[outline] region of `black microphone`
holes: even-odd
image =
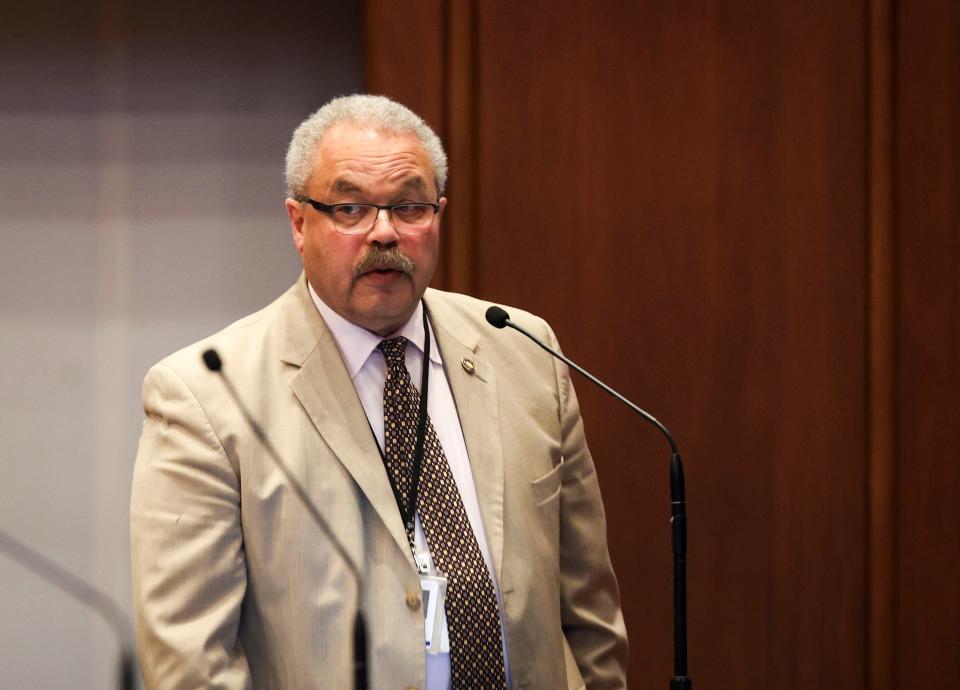
[[[215,349],[208,349],[203,353],[202,358],[209,371],[219,374],[229,394],[250,428],[254,433],[314,521],[346,564],[355,581],[358,600],[353,629],[354,683],[355,690],[368,690],[367,639],[366,626],[362,610],[362,581],[360,571],[353,559],[333,533],[331,528],[300,483],[296,479],[288,468],[262,428],[253,417],[242,402],[231,381],[223,370],[222,360]]]
[[[626,405],[660,430],[669,443],[672,454],[670,469],[671,517],[674,575],[674,674],[670,682],[670,690],[691,690],[692,682],[687,673],[686,594],[686,510],[683,466],[677,444],[668,430],[660,421],[559,352],[510,319],[509,314],[501,307],[494,305],[487,309],[485,316],[488,323],[499,329],[510,327],[520,332],[553,356],[559,359],[593,383]]]
[[[0,529],[0,550],[66,594],[93,609],[105,620],[114,632],[120,652],[116,681],[119,690],[134,690],[136,681],[137,667],[131,643],[133,635],[128,616],[116,603],[113,599],[40,553]]]

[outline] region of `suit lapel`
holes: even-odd
[[[466,446],[489,547],[498,581],[501,581],[503,542],[503,514],[504,472],[497,384],[492,367],[478,354],[479,334],[462,319],[432,291],[426,293],[426,302],[455,402]]]
[[[289,307],[284,331],[286,335],[284,361],[300,367],[290,383],[290,387],[326,444],[349,473],[413,566],[413,561],[398,509],[364,410],[332,336],[312,301],[304,280],[301,276],[301,288]]]

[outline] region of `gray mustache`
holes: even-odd
[[[398,247],[382,249],[370,249],[355,270],[356,278],[373,270],[396,270],[410,275],[415,267],[413,261],[402,252]]]

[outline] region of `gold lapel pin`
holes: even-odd
[[[470,375],[475,375],[475,365],[472,360],[464,357],[461,361],[461,365],[464,370]]]

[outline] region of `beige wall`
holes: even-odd
[[[147,367],[160,357],[267,303],[295,280],[300,267],[289,241],[282,204],[282,161],[288,135],[302,118],[331,95],[360,89],[362,70],[361,9],[355,3],[286,3],[285,17],[237,4],[204,3],[201,16],[192,4],[164,3],[134,11],[115,1],[52,8],[36,2],[0,22],[0,527],[107,592],[129,611],[128,499],[133,460],[141,422],[140,385]],[[0,688],[111,688],[116,643],[100,619],[0,553]]]

